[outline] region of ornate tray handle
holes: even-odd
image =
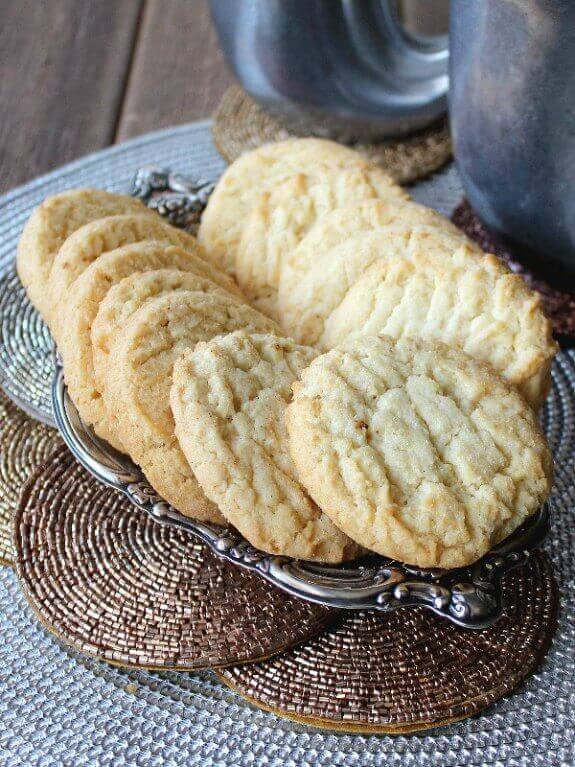
[[[509,570],[525,563],[531,550],[540,545],[549,529],[549,503],[545,505],[526,525],[471,567],[450,571],[419,569],[375,555],[352,565],[327,566],[269,554],[253,547],[234,530],[192,520],[175,510],[154,491],[138,467],[126,456],[117,452],[96,437],[90,428],[84,425],[68,395],[61,366],[57,363],[52,392],[55,420],[63,438],[77,460],[99,481],[122,492],[136,506],[160,523],[177,527],[198,537],[216,554],[234,564],[256,572],[281,589],[299,598],[340,609],[388,611],[403,607],[424,607],[462,627],[480,629],[492,625],[502,615],[501,578]]]
[[[193,228],[198,225],[201,214],[215,186],[213,182],[205,180],[193,180],[167,169],[160,169],[149,167],[138,170],[133,180],[131,194],[140,199],[149,207],[155,210],[172,224],[179,227]]]

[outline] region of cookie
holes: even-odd
[[[50,328],[57,343],[59,331],[60,302],[67,302],[68,289],[84,270],[102,254],[132,243],[151,240],[182,247],[201,258],[201,252],[194,237],[163,222],[159,216],[124,215],[122,216],[111,216],[97,220],[83,226],[72,234],[64,243],[57,254],[51,267],[48,289],[50,296],[50,308],[48,318]]]
[[[31,301],[44,317],[48,316],[49,308],[47,285],[53,260],[62,244],[71,234],[84,225],[94,220],[107,216],[121,214],[136,214],[158,216],[153,213],[140,201],[130,197],[94,189],[73,189],[47,198],[32,214],[25,225],[18,245],[17,268],[19,276]]]
[[[323,348],[332,348],[354,333],[374,335],[384,333],[395,338],[406,336],[439,341],[458,347],[474,358],[488,363],[519,390],[535,410],[541,406],[550,388],[552,361],[558,346],[553,340],[551,324],[542,312],[540,296],[528,288],[521,277],[512,273],[494,256],[476,254],[463,247],[446,257],[440,250],[424,246],[428,238],[422,237],[419,248],[413,249],[409,258],[377,259],[350,288],[326,321],[320,342]]]
[[[65,363],[67,384],[72,397],[83,419],[88,423],[94,424],[99,435],[120,449],[120,443],[101,423],[105,418],[100,392],[95,379],[91,335],[92,326],[97,314],[100,303],[114,285],[133,273],[162,268],[172,268],[189,272],[212,281],[241,298],[241,293],[231,278],[200,257],[182,248],[155,241],[144,241],[119,248],[101,255],[75,280],[70,289],[68,301],[60,305],[62,330],[59,349]]]
[[[193,275],[198,281],[195,287],[184,287],[184,272],[169,270],[157,270],[129,275],[111,288],[102,300],[93,321],[90,338],[96,385],[101,389],[104,384],[107,367],[110,361],[110,354],[117,338],[128,319],[148,300],[178,290],[191,290],[207,293],[216,292],[240,303],[246,303],[240,295],[232,294],[218,286],[209,278]],[[190,280],[186,278],[186,283],[191,285]]]
[[[121,441],[111,433],[96,378],[94,357],[106,350],[121,324],[148,298],[173,290],[223,291],[211,278],[220,278],[221,283],[237,291],[231,279],[198,257],[180,248],[152,241],[125,246],[104,254],[88,267],[71,286],[69,299],[62,314],[59,350],[62,358],[69,393],[83,421],[92,426],[97,434],[118,449],[122,449]],[[99,326],[96,320],[101,302],[112,292]],[[93,350],[91,333],[93,329],[96,334],[95,350]]]
[[[332,518],[336,525],[360,544],[383,555],[418,566],[452,568],[470,564],[511,533],[545,501],[551,488],[552,458],[534,414],[516,390],[486,366],[458,350],[442,344],[385,337],[359,336],[315,359],[294,386],[294,399],[285,411],[291,454],[302,482],[321,509]]]
[[[104,402],[114,433],[121,435],[122,442],[131,456],[139,465],[157,492],[176,508],[190,517],[222,523],[225,519],[202,492],[178,444],[174,431],[174,423],[169,401],[173,364],[183,351],[211,338],[240,329],[256,332],[280,332],[275,324],[255,310],[227,296],[179,291],[148,300],[123,326],[112,348],[103,387]]]
[[[175,432],[185,456],[207,497],[217,505],[228,520],[253,545],[270,553],[303,559],[337,563],[357,555],[357,547],[320,511],[300,485],[289,451],[283,413],[291,398],[291,386],[318,353],[314,349],[297,345],[291,340],[267,334],[251,335],[242,330],[198,345],[184,353],[175,364],[170,400],[176,426]]]
[[[409,199],[407,193],[379,168],[373,167],[368,169],[346,170],[320,168],[312,174],[297,173],[282,184],[260,195],[247,218],[236,255],[235,273],[239,283],[253,305],[272,316],[277,316],[277,294],[283,260],[290,255],[314,224],[335,209],[367,199],[382,198],[398,205]]]
[[[284,255],[281,262],[281,276],[278,294],[278,314],[282,325],[287,332],[297,338],[300,342],[316,342],[318,337],[310,336],[304,341],[300,325],[302,305],[311,301],[315,307],[316,297],[300,298],[304,291],[313,291],[317,275],[329,264],[332,250],[343,243],[359,236],[366,236],[388,226],[401,227],[430,226],[472,244],[451,221],[432,209],[409,200],[399,201],[392,199],[374,199],[338,208],[320,218],[297,247]],[[307,280],[307,274],[317,266],[315,275]],[[330,293],[329,285],[325,292]],[[319,290],[323,289],[320,281]]]
[[[219,180],[203,214],[198,234],[198,239],[212,260],[220,267],[233,272],[236,255],[246,218],[256,201],[259,194],[274,187],[298,173],[312,174],[323,169],[365,169],[372,166],[356,152],[335,142],[313,138],[303,138],[266,145],[244,155],[231,164]]]
[[[408,224],[386,226],[352,236],[329,250],[318,249],[306,269],[299,269],[300,277],[295,291],[282,290],[280,315],[287,334],[294,337],[297,342],[312,345],[321,343],[325,321],[341,302],[352,286],[374,261],[401,256],[411,258],[412,254],[427,250],[431,250],[448,260],[454,252],[462,249],[470,253],[482,253],[460,235],[453,235],[434,227]]]

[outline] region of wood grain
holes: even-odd
[[[140,0],[0,0],[0,192],[86,153],[109,144],[114,138],[142,4]]]
[[[210,116],[233,78],[225,65],[209,15],[208,0],[37,0],[0,0],[0,192],[96,149],[148,131]],[[404,0],[406,24],[420,28],[445,23],[446,0]]]
[[[121,140],[152,130],[210,116],[215,109],[225,89],[233,80],[223,59],[211,21],[206,0],[148,0],[143,16],[139,38],[135,51],[123,110],[116,139]]]

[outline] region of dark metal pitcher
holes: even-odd
[[[451,5],[450,114],[457,166],[470,203],[488,225],[531,251],[534,259],[549,272],[575,285],[575,0],[455,0]]]

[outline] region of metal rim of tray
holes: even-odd
[[[540,546],[549,530],[551,502],[545,503],[537,514],[510,537],[470,567],[454,570],[422,569],[377,556],[350,565],[330,566],[296,560],[285,556],[271,555],[252,546],[235,530],[193,520],[181,514],[156,493],[138,467],[126,456],[117,452],[97,437],[82,421],[68,394],[61,365],[56,360],[56,372],[53,380],[52,398],[55,420],[62,437],[77,460],[99,481],[121,492],[138,508],[149,514],[155,521],[187,531],[202,541],[217,555],[234,564],[256,573],[287,593],[302,599],[338,609],[388,612],[400,608],[423,607],[464,628],[482,629],[494,624],[501,617],[504,607],[501,590],[501,578],[512,569],[526,563],[532,550]]]

